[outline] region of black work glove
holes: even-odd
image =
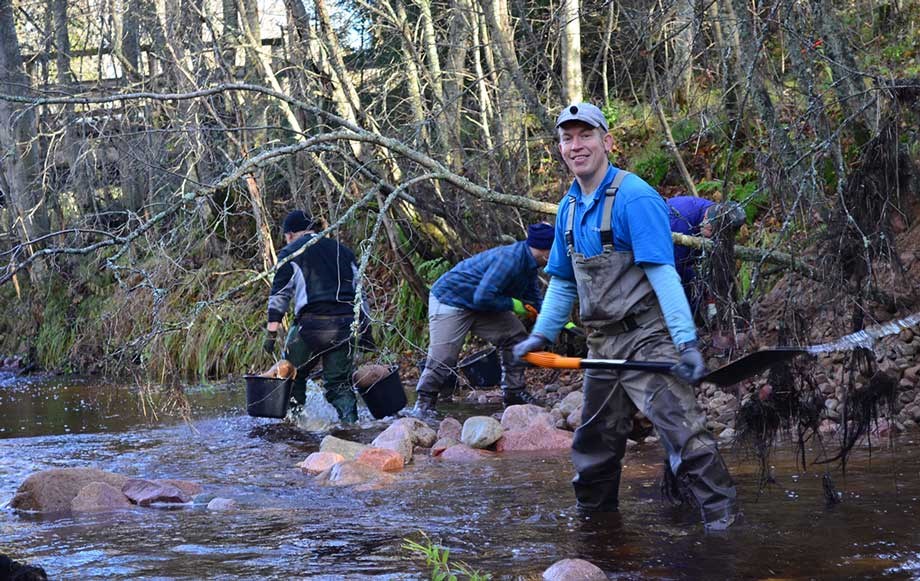
[[[277,331],[266,331],[266,338],[264,339],[262,347],[265,352],[270,355],[274,355],[277,335]]]
[[[516,344],[512,349],[515,363],[522,364],[527,364],[523,357],[530,352],[544,350],[550,345],[550,341],[542,335],[538,333],[532,333],[528,338]]]
[[[707,371],[703,357],[697,347],[697,343],[695,340],[679,345],[680,358],[679,362],[673,366],[671,370],[673,374],[685,382],[693,385],[698,384],[703,377],[707,374]]]

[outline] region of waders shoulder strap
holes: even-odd
[[[566,220],[565,233],[565,237],[568,255],[571,256],[574,252],[574,237],[573,233],[574,217],[576,206],[576,200],[575,196],[569,196],[569,202],[568,212]]]
[[[606,191],[605,196],[600,232],[602,246],[607,247],[613,247],[614,241],[613,233],[611,228],[612,216],[612,210],[616,194],[625,177],[630,173],[624,170],[618,170],[614,179]]]

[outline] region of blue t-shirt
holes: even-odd
[[[633,251],[635,264],[674,264],[673,244],[671,238],[667,206],[658,192],[638,176],[630,174],[623,181],[617,192],[612,211],[611,229],[614,235],[614,249],[618,251]],[[574,272],[571,260],[567,253],[565,232],[568,216],[572,203],[570,196],[574,196],[574,239],[575,251],[588,257],[600,254],[603,250],[600,238],[601,217],[606,190],[620,170],[609,164],[606,176],[586,204],[577,180],[573,182],[567,194],[560,203],[555,224],[555,239],[545,271],[549,274],[574,281]]]

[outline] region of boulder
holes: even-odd
[[[155,502],[164,503],[187,503],[191,501],[191,496],[186,494],[178,487],[158,481],[139,479],[128,479],[120,490],[133,502],[141,506],[148,506]]]
[[[473,448],[482,449],[492,445],[502,436],[503,430],[501,425],[495,418],[484,416],[474,416],[469,418],[464,422],[461,434],[461,442]]]
[[[371,447],[367,449],[359,455],[356,461],[386,472],[393,472],[403,470],[404,458],[399,452],[387,449]]]
[[[315,483],[326,486],[353,486],[374,483],[385,485],[394,481],[394,477],[371,466],[355,461],[348,460],[336,464],[316,477]]]
[[[528,429],[505,432],[496,444],[496,450],[500,452],[517,451],[556,450],[571,448],[573,436],[572,432],[539,424]]]
[[[459,441],[456,439],[448,437],[444,437],[439,439],[434,445],[431,449],[431,456],[437,457],[438,456],[451,447],[459,444]]]
[[[203,487],[200,483],[189,481],[174,479],[158,479],[154,482],[171,485],[177,487],[190,497],[193,497],[203,492]]]
[[[347,460],[353,460],[368,447],[367,445],[342,439],[327,434],[322,440],[320,446],[320,452],[329,452],[338,454],[342,456]]]
[[[501,419],[501,427],[505,430],[525,429],[539,422],[552,426],[556,425],[553,418],[547,411],[540,407],[532,404],[524,405],[513,405],[506,408],[503,413]]]
[[[211,500],[207,505],[207,509],[213,511],[234,511],[238,509],[238,505],[236,501],[232,499],[218,497]]]
[[[120,489],[104,482],[91,482],[82,488],[77,495],[71,502],[70,509],[74,512],[97,512],[117,510],[131,507],[132,505],[128,498],[124,495]]]
[[[313,452],[305,460],[297,465],[303,472],[311,474],[318,474],[326,470],[335,464],[346,460],[341,454],[333,452]]]
[[[584,398],[581,391],[573,391],[567,395],[558,405],[559,411],[563,417],[567,417],[576,409],[582,407]]]
[[[84,487],[93,482],[102,482],[120,489],[128,477],[91,468],[61,468],[42,471],[32,474],[23,481],[9,505],[13,509],[51,513],[60,512],[67,512],[71,510],[71,503]]]
[[[555,563],[544,572],[542,578],[545,581],[607,581],[607,576],[602,570],[590,562],[580,559],[565,559]]]
[[[450,438],[459,441],[462,429],[462,424],[456,419],[452,417],[448,417],[440,422],[438,431],[437,432],[437,439],[440,440],[446,438]]]
[[[422,421],[415,418],[400,418],[391,425],[404,426],[411,435],[414,445],[425,448],[429,448],[437,441],[438,437],[437,432]]]
[[[371,446],[394,451],[401,455],[404,463],[409,463],[412,459],[414,447],[414,441],[409,428],[403,424],[398,424],[394,423],[381,433],[372,441]]]
[[[581,425],[582,421],[582,414],[583,408],[580,406],[573,410],[568,415],[565,420],[565,424],[573,431],[578,429]]]
[[[461,444],[457,444],[448,448],[441,453],[438,457],[443,460],[458,462],[469,462],[478,461],[493,456],[494,454],[485,450],[477,449]]]
[[[353,383],[360,388],[365,390],[378,381],[386,377],[390,373],[390,369],[385,366],[377,364],[366,364],[359,367],[353,374]]]

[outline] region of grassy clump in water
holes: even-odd
[[[459,581],[461,574],[470,581],[486,581],[492,578],[491,574],[484,574],[476,570],[471,569],[469,565],[461,561],[449,562],[449,549],[433,542],[425,533],[421,533],[421,542],[417,542],[410,539],[404,539],[403,549],[417,556],[424,557],[426,566],[430,569],[432,581]]]

